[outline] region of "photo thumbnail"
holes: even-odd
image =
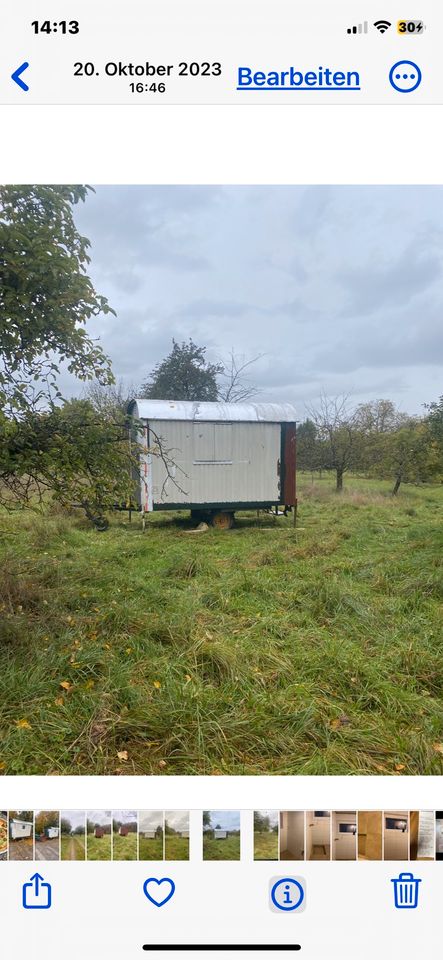
[[[47,860],[56,861],[60,859],[60,817],[58,811],[41,811],[35,811],[34,830],[35,843],[34,848],[34,856],[36,860]]]
[[[112,816],[111,811],[88,811],[86,822],[86,857],[88,861],[112,861]]]
[[[203,812],[203,861],[240,860],[240,842],[241,838],[240,815],[239,811],[230,811],[217,810]]]
[[[61,845],[61,860],[74,861],[84,861],[86,858],[86,811],[73,810],[75,811],[62,811],[60,815]]]

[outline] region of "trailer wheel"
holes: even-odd
[[[234,524],[234,513],[227,511],[216,511],[212,516],[211,521],[211,525],[217,529],[224,530],[228,530],[232,528]]]

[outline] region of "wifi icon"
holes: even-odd
[[[383,34],[388,30],[391,25],[390,21],[384,20],[379,20],[374,23],[374,27],[382,34]]]

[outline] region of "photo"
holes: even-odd
[[[280,814],[280,860],[305,860],[305,811],[282,811]]]
[[[331,816],[330,811],[316,810],[316,811],[306,811],[306,860],[331,860]]]
[[[433,811],[411,811],[409,814],[410,836],[410,860],[435,860],[435,820]]]
[[[9,811],[8,818],[9,846],[9,861],[30,861],[34,859],[34,839],[33,835],[34,825],[34,815],[33,811]]]
[[[34,832],[35,845],[34,850],[34,860],[60,860],[60,815],[58,811],[35,811]]]
[[[61,836],[61,860],[73,861],[71,860],[84,861],[86,858],[86,811],[72,810],[74,811],[62,811],[60,820]]]
[[[203,861],[221,860],[240,861],[240,813],[236,811],[215,810],[217,811],[203,811]]]
[[[0,861],[6,861],[8,854],[8,842],[7,811],[0,811]]]
[[[384,821],[383,852],[383,856],[384,860],[409,860],[409,813],[406,811],[384,811],[383,817]]]
[[[382,861],[382,856],[383,846],[382,823],[382,815],[381,811],[358,811],[358,860]]]
[[[111,811],[88,811],[86,817],[86,859],[89,861],[108,861],[112,860],[112,820]]]
[[[0,720],[3,773],[11,775],[441,775],[441,647],[435,640],[441,630],[443,467],[442,309],[443,193],[441,186],[0,185],[2,241],[0,341],[0,593]]]
[[[435,842],[436,860],[440,861],[443,860],[443,811],[436,811],[435,816]]]
[[[165,860],[189,860],[190,856],[190,844],[189,811],[165,811],[165,825],[164,838]]]
[[[263,810],[259,811],[254,811],[253,819],[254,825],[254,860],[278,860],[279,852],[279,815],[277,811],[271,810]]]
[[[163,811],[139,811],[139,860],[144,861],[162,861],[164,858],[164,815]]]
[[[345,811],[334,811],[332,815],[332,860],[338,860],[355,861],[357,858],[357,813]]]
[[[138,860],[138,834],[137,811],[112,811],[112,817],[113,831],[112,835],[113,851],[113,861],[124,861]]]

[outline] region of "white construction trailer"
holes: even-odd
[[[291,404],[170,401],[135,399],[129,404],[128,413],[133,422],[132,439],[138,441],[141,453],[136,496],[137,506],[144,512],[190,509],[196,519],[208,519],[212,524],[223,528],[231,526],[235,510],[262,509],[283,506],[285,512],[296,508],[296,412]]]
[[[214,839],[226,839],[228,835],[228,831],[227,830],[219,829],[214,829]]]
[[[59,827],[55,826],[49,826],[45,828],[45,834],[48,840],[49,839],[54,839],[58,838],[59,834]]]
[[[10,839],[15,840],[26,838],[30,838],[32,836],[33,826],[32,822],[18,820],[16,819],[11,819],[9,825]]]

